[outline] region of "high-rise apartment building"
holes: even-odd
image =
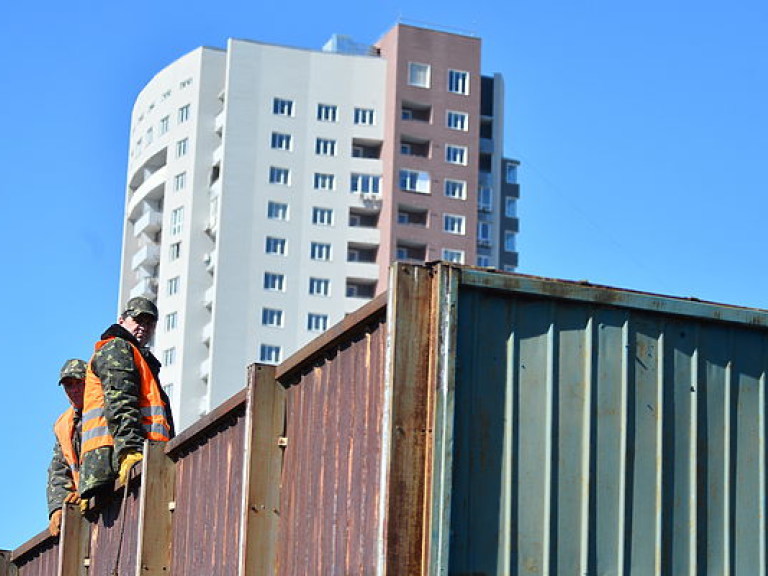
[[[276,363],[385,289],[388,264],[394,260],[447,260],[511,270],[517,265],[516,162],[503,157],[503,85],[501,77],[480,75],[480,38],[397,24],[374,45],[361,45],[336,36],[320,52],[230,39],[226,49],[197,48],[158,73],[137,97],[132,118],[121,276],[120,301],[140,294],[156,299],[161,314],[153,348],[163,363],[162,379],[169,392],[180,427],[185,427],[243,386],[245,366],[252,362]]]

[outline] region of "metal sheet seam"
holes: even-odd
[[[243,462],[242,479],[242,486],[243,486],[240,505],[241,509],[241,519],[238,532],[238,576],[245,576],[246,566],[246,553],[248,518],[248,505],[251,468],[249,464],[252,448],[249,439],[252,438],[254,422],[253,423],[254,382],[249,368],[249,373],[245,413],[245,420],[243,428],[244,439],[242,453]]]
[[[502,489],[503,493],[502,504],[502,520],[500,532],[500,539],[508,549],[513,537],[513,506],[514,492],[517,488],[513,482],[514,453],[515,445],[514,426],[515,418],[514,391],[517,385],[516,377],[518,373],[517,368],[518,359],[516,354],[517,346],[517,334],[516,330],[517,322],[517,302],[513,300],[510,314],[513,319],[511,332],[507,342],[507,356],[510,360],[507,365],[505,396],[505,417],[503,447]],[[513,570],[512,563],[512,555],[505,550],[500,568],[501,574],[511,574]]]
[[[448,574],[449,564],[453,455],[453,430],[455,399],[455,358],[456,342],[458,278],[460,271],[450,267],[441,267],[438,275],[436,311],[438,318],[438,394],[435,404],[435,423],[432,486],[433,501],[432,508],[432,523],[429,566],[429,573],[438,576]]]
[[[689,508],[690,512],[689,523],[689,573],[694,576],[698,573],[697,564],[698,525],[697,510],[697,503],[698,493],[697,489],[698,445],[697,441],[698,419],[698,406],[699,380],[698,376],[699,362],[700,328],[696,325],[694,331],[694,347],[691,356],[691,380],[690,385],[691,409],[689,434],[691,441],[689,468]]]
[[[386,335],[382,411],[382,434],[381,443],[378,514],[378,519],[376,549],[376,576],[385,576],[386,556],[386,544],[385,539],[387,502],[389,493],[387,480],[391,453],[392,371],[393,331],[395,316],[395,310],[396,290],[391,288],[397,286],[396,279],[398,272],[398,265],[390,267],[389,276],[389,283],[390,289],[387,296],[386,327]]]
[[[592,363],[595,335],[595,328],[594,317],[589,315],[584,332],[584,376],[585,398],[583,406],[582,452],[581,507],[581,519],[580,574],[588,574],[589,568],[590,531],[590,496],[591,492],[590,485],[592,481],[591,474],[592,448],[592,406],[594,391],[593,380],[595,376],[593,361]]]
[[[725,382],[724,423],[724,488],[723,524],[724,528],[723,533],[724,540],[723,547],[724,551],[723,558],[724,563],[723,574],[730,575],[732,549],[731,545],[733,536],[732,535],[734,528],[731,518],[732,514],[731,510],[732,476],[732,461],[731,446],[732,428],[731,415],[732,407],[733,365],[730,359],[726,366]],[[732,342],[729,342],[729,349],[732,349]]]
[[[547,329],[546,344],[546,366],[545,389],[546,399],[545,428],[547,432],[545,439],[544,484],[544,518],[552,520],[553,476],[557,467],[553,462],[553,440],[555,436],[554,421],[555,397],[555,376],[554,372],[556,359],[555,354],[555,301],[549,303],[549,325]],[[550,574],[550,560],[554,553],[552,549],[552,531],[556,529],[550,522],[542,522],[543,531],[542,538],[542,574],[546,575]]]
[[[655,544],[654,548],[655,556],[655,574],[661,574],[662,562],[663,530],[663,518],[664,486],[663,482],[664,434],[665,423],[664,418],[665,411],[664,394],[665,335],[665,331],[660,329],[657,342],[657,359],[656,372],[657,380],[656,384],[657,404],[656,441],[656,456],[655,460],[656,470],[656,499],[654,511],[655,515]]]
[[[759,452],[758,458],[759,464],[759,495],[758,500],[760,504],[760,510],[766,511],[766,458],[765,450],[766,421],[765,406],[766,396],[765,392],[766,384],[766,368],[765,364],[768,359],[768,352],[766,349],[766,341],[764,338],[762,351],[763,365],[759,381],[759,436],[758,440]],[[767,571],[766,564],[766,514],[762,513],[759,520],[760,524],[759,529],[759,547],[760,569],[761,576],[765,576]]]
[[[622,324],[621,381],[620,419],[621,425],[620,437],[619,484],[619,502],[617,566],[617,572],[621,574],[626,573],[625,559],[626,539],[626,513],[628,504],[627,497],[627,489],[628,457],[627,448],[629,428],[629,379],[630,363],[629,359],[630,351],[630,315],[627,311]]]

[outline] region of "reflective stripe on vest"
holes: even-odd
[[[130,343],[133,353],[135,366],[140,376],[139,407],[143,436],[149,440],[166,441],[170,440],[170,426],[166,418],[167,407],[163,402],[159,386],[149,366],[136,346]],[[104,411],[105,404],[103,386],[98,376],[93,372],[92,362],[87,366],[82,433],[82,454],[100,447],[114,445],[114,439],[110,433]],[[96,343],[96,352],[105,345],[111,338]]]
[[[73,442],[73,438],[75,430],[74,420],[75,414],[75,410],[71,407],[57,419],[54,428],[54,432],[62,451],[63,456],[72,473],[74,484],[73,489],[76,489],[79,479],[79,457],[76,453]]]

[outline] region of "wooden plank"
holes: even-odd
[[[165,442],[157,442],[145,440],[142,464],[141,477],[136,576],[167,576],[170,572],[173,515],[169,505],[174,499],[176,466],[172,459],[165,454]]]
[[[61,531],[59,543],[58,576],[83,576],[87,573],[84,561],[88,554],[90,535],[90,524],[80,512],[79,505],[65,504],[63,508]]]
[[[425,530],[430,512],[428,499],[431,482],[431,466],[430,457],[433,440],[431,405],[434,387],[433,364],[436,353],[432,336],[432,272],[426,269],[398,264],[393,267],[388,322],[391,338],[388,370],[391,384],[391,422],[389,430],[384,430],[385,437],[390,434],[390,447],[387,489],[384,562],[387,574],[410,575],[424,574],[427,559],[428,535]]]
[[[279,443],[285,432],[286,404],[284,388],[275,380],[275,370],[274,366],[252,365],[248,367],[248,396],[246,418],[246,438],[243,489],[243,499],[239,576],[255,574],[264,575],[274,574],[276,570],[277,544],[280,515],[280,486],[284,449]]]

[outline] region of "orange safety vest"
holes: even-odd
[[[144,437],[150,440],[161,441],[170,441],[170,426],[166,417],[167,406],[162,399],[159,386],[149,366],[137,347],[129,343],[133,351],[134,361],[140,375],[139,406]],[[104,446],[114,446],[114,439],[110,433],[104,413],[104,392],[102,382],[93,371],[91,362],[87,366],[84,401],[82,432],[82,454]],[[95,348],[96,352],[113,337],[97,342]]]
[[[54,426],[54,432],[62,451],[63,456],[72,473],[75,487],[79,484],[79,472],[80,462],[79,457],[75,451],[72,439],[74,434],[74,421],[75,411],[71,406],[57,420]]]

